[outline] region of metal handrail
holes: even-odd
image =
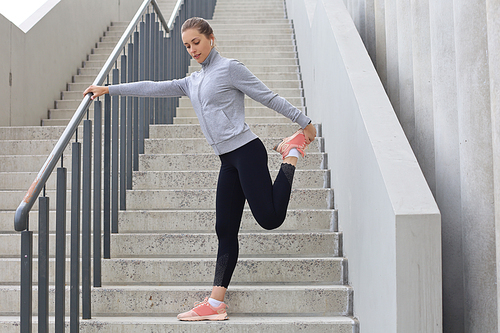
[[[176,16],[180,9],[182,4],[183,4],[184,0],[177,0],[177,2],[172,12],[171,16],[167,25],[168,29],[171,30],[175,21]]]
[[[92,94],[90,93],[85,96],[75,112],[69,123],[33,182],[17,209],[15,214],[14,225],[16,231],[20,231],[27,230],[29,213],[49,177],[53,171],[64,150],[75,133],[80,123],[83,119],[92,101],[91,98]],[[152,4],[165,30],[169,33],[172,26],[170,22],[167,24],[158,6],[156,0],[144,0],[144,1],[105,63],[101,70],[94,81],[92,85],[101,85],[112,68],[133,32],[139,21],[149,5]],[[177,4],[170,20],[176,16],[182,0],[178,0]]]

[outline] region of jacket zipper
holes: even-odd
[[[210,130],[209,129],[206,123],[204,115],[204,108],[201,99],[201,87],[205,77],[206,72],[204,68],[203,70],[203,74],[202,78],[198,87],[198,99],[200,106],[200,117],[203,121],[203,124],[206,130],[206,131],[210,138],[212,142],[212,144],[215,144],[215,140],[214,140]]]

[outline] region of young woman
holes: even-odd
[[[93,93],[92,99],[105,94],[141,97],[161,97],[188,96],[198,117],[201,128],[207,140],[221,160],[221,165],[216,194],[216,231],[219,242],[213,288],[210,296],[189,311],[178,315],[179,320],[227,320],[226,306],[223,302],[225,294],[238,259],[238,234],[245,202],[247,200],[254,217],[261,227],[268,230],[276,229],[284,222],[290,197],[295,166],[299,157],[304,155],[304,149],[316,138],[316,130],[310,119],[284,99],[271,91],[240,62],[222,57],[214,48],[215,40],[213,30],[206,20],[194,17],[185,21],[181,29],[183,42],[189,54],[202,65],[202,69],[183,79],[159,82],[138,82],[105,87],[99,86],[91,86],[85,90],[84,94]],[[300,125],[301,129],[273,148],[283,156],[283,162],[274,183],[271,180],[267,163],[267,152],[261,140],[253,133],[245,122],[244,103],[245,95],[280,113]]]

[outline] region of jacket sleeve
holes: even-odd
[[[238,61],[232,60],[230,63],[229,73],[233,86],[251,98],[267,107],[272,109],[288,118],[299,125],[304,129],[312,120],[304,114],[285,99],[272,91],[249,70],[245,65]]]
[[[137,97],[173,97],[188,96],[188,77],[182,79],[176,80],[155,82],[151,81],[143,81],[109,86],[109,95],[117,95]]]

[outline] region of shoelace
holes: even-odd
[[[195,302],[194,304],[194,308],[196,308],[205,304],[210,305],[208,301],[206,300],[199,302]],[[226,309],[230,308],[224,303],[225,307],[225,309]]]

